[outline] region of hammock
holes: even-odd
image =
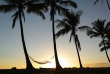
[[[40,62],[35,60],[31,57],[29,56],[32,61],[39,64],[43,64],[52,63],[49,61],[44,61]],[[50,60],[54,58],[54,55],[53,57],[48,60]]]

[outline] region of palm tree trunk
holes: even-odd
[[[34,68],[31,63],[29,59],[26,47],[24,37],[23,26],[21,16],[21,12],[19,12],[19,19],[21,32],[21,36],[23,47],[26,60],[26,69],[31,70],[29,69],[34,69]]]
[[[52,26],[53,38],[54,50],[55,59],[56,65],[56,69],[62,69],[62,67],[60,65],[58,58],[56,45],[55,33],[54,22],[54,15],[53,13],[52,22]]]
[[[83,68],[80,57],[77,44],[76,45],[75,34],[74,37],[76,48],[78,56],[80,67],[81,68]]]
[[[106,55],[109,62],[110,64],[110,60],[106,49],[105,51]]]
[[[103,43],[105,50],[106,55],[109,62],[110,64],[110,61],[107,51],[105,47],[105,42],[104,37],[102,37],[103,41]]]

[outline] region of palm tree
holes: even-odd
[[[23,27],[22,18],[23,18],[25,22],[25,18],[24,9],[26,9],[27,6],[28,8],[27,9],[28,13],[31,9],[31,8],[35,6],[35,3],[34,5],[30,3],[32,3],[31,0],[2,0],[7,4],[1,5],[0,6],[0,12],[7,13],[12,12],[10,11],[15,11],[14,15],[12,15],[13,21],[12,28],[16,27],[15,26],[15,24],[18,18],[20,23],[21,36],[23,47],[24,52],[26,61],[26,69],[34,69],[34,68],[31,63],[29,59],[29,58],[26,46],[24,36]],[[43,20],[45,18],[43,14],[41,12],[41,8],[42,10],[41,6],[42,7],[40,4],[41,7],[36,7],[37,12],[36,13],[41,16],[42,16]],[[37,6],[37,3],[36,5]]]
[[[106,47],[105,43],[106,39],[105,41],[107,33],[109,33],[110,31],[109,32],[110,28],[110,22],[108,22],[105,26],[105,22],[106,20],[97,19],[96,21],[92,23],[92,28],[87,31],[87,35],[91,37],[89,38],[98,37],[102,38],[102,42],[104,47],[105,49],[102,50],[101,48],[101,51],[105,51],[107,58],[110,64],[110,60],[108,55],[107,50],[105,47]]]
[[[59,63],[57,52],[56,44],[55,33],[55,26],[54,28],[55,24],[54,26],[54,21],[56,13],[57,11],[59,15],[62,13],[66,12],[68,10],[60,5],[69,6],[71,6],[75,8],[77,8],[77,4],[71,0],[44,0],[44,1],[50,8],[50,20],[52,21],[52,25],[53,39],[54,50],[56,65],[56,69],[61,69],[62,68]]]
[[[81,30],[82,31],[86,29],[86,26],[78,27],[78,25],[80,22],[80,17],[82,13],[82,11],[79,11],[75,13],[71,11],[69,14],[69,12],[65,13],[67,14],[63,16],[65,17],[61,20],[56,20],[56,24],[57,23],[59,24],[55,27],[60,28],[61,28],[56,34],[56,38],[59,38],[57,37],[62,36],[68,33],[69,32],[71,32],[70,38],[69,42],[71,42],[72,37],[73,37],[75,44],[78,56],[80,67],[81,68],[83,68],[80,57],[79,52],[80,50],[81,52],[81,47],[79,39],[77,34],[77,30]]]
[[[108,0],[106,0],[109,10],[110,10],[110,5]],[[99,0],[96,0],[94,3],[95,6],[96,4]],[[103,0],[102,1],[103,3]]]

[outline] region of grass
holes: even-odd
[[[52,68],[48,69],[50,68],[40,68],[42,69],[30,70],[20,69],[14,70],[8,69],[0,70],[0,74],[110,74],[110,68],[85,68],[81,69],[77,68],[65,68],[60,70],[56,70]]]

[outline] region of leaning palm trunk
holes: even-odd
[[[80,67],[81,68],[83,68],[80,57],[77,44],[76,45],[75,34],[74,37],[76,48],[79,61]]]
[[[109,62],[110,64],[110,61],[107,51],[105,47],[105,41],[103,36],[103,43],[105,50],[106,55]]]
[[[53,39],[54,51],[55,59],[56,65],[56,69],[61,69],[62,67],[60,65],[58,58],[56,45],[55,33],[54,20],[54,15],[53,13],[52,22],[52,29],[53,35]]]
[[[34,68],[31,63],[29,59],[28,54],[26,48],[25,42],[24,38],[23,27],[21,16],[21,12],[19,10],[19,19],[21,32],[21,36],[23,47],[26,60],[26,69],[30,69],[28,70],[33,69],[34,69]]]

